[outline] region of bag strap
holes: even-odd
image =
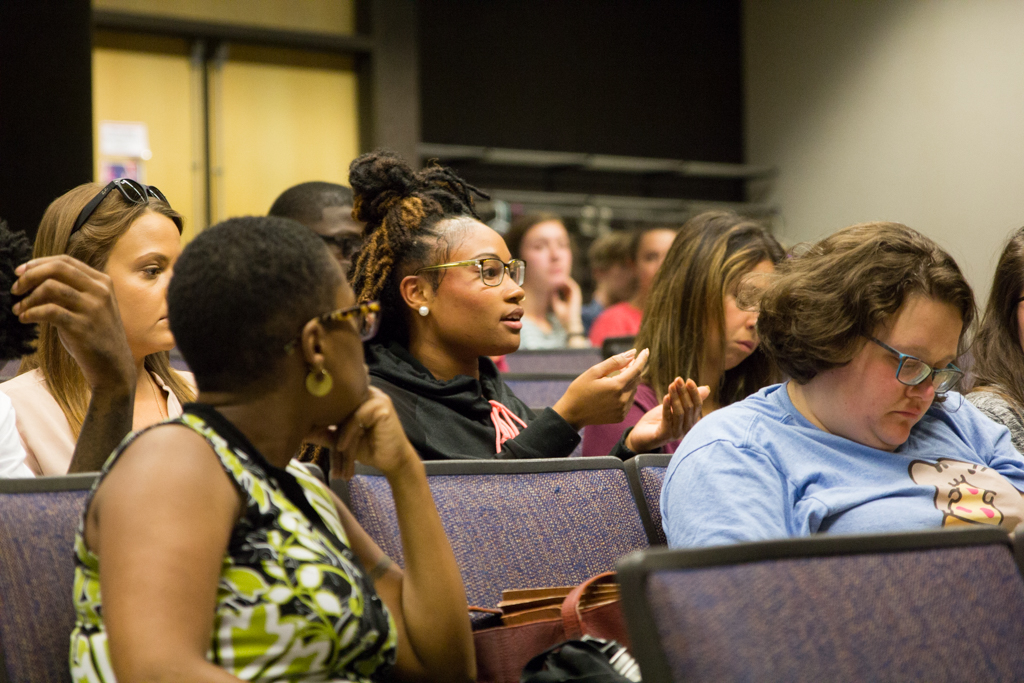
[[[579,640],[583,634],[582,619],[579,606],[582,599],[590,587],[615,576],[614,570],[593,576],[580,584],[570,592],[562,602],[561,615],[566,640]]]

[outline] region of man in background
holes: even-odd
[[[268,215],[292,219],[303,224],[321,237],[341,265],[344,272],[348,274],[358,255],[361,246],[363,225],[352,218],[353,196],[350,188],[337,184],[318,181],[312,181],[299,184],[287,189],[275,200]]]

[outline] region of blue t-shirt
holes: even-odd
[[[809,535],[818,532],[847,533],[883,533],[982,523],[999,525],[1009,531],[1024,519],[1024,459],[1012,446],[1008,429],[987,418],[959,395],[951,392],[946,405],[934,404],[913,428],[907,441],[893,452],[868,447],[817,428],[795,409],[783,384],[766,387],[742,401],[719,410],[700,420],[682,441],[667,469],[660,502],[664,528],[670,547],[691,547]]]

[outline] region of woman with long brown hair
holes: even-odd
[[[139,429],[181,413],[182,404],[195,398],[191,377],[170,368],[168,352],[175,344],[167,322],[166,291],[174,262],[180,252],[181,218],[158,189],[120,178],[104,186],[88,182],[59,197],[48,207],[38,228],[33,259],[65,255],[84,265],[78,270],[114,290],[121,324],[113,333],[123,334],[135,365],[136,381],[133,407],[133,428]],[[86,375],[62,342],[62,336],[55,325],[42,321],[36,352],[23,360],[19,376],[0,387],[11,398],[17,417],[18,430],[26,450],[26,463],[37,475],[66,474],[84,419],[95,379]]]
[[[1024,452],[1024,351],[1021,334],[1024,315],[1024,227],[1014,232],[1007,242],[998,262],[983,319],[973,345],[972,389],[966,398],[985,415],[1009,428],[1014,446],[1019,452]]]
[[[650,357],[633,405],[625,420],[617,424],[587,426],[584,432],[583,455],[588,456],[674,451],[679,440],[702,415],[741,399],[776,380],[775,367],[759,349],[756,329],[757,313],[736,303],[740,284],[749,273],[770,273],[785,254],[780,245],[762,226],[730,212],[708,211],[691,218],[678,232],[653,282],[635,347],[650,349]]]

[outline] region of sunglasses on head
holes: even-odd
[[[149,186],[128,178],[119,178],[111,181],[80,211],[70,234],[77,232],[88,220],[99,205],[112,190],[116,189],[128,204],[147,204],[150,198],[156,199],[170,206],[169,202],[161,191],[154,186]],[[171,218],[181,232],[183,226],[180,217]]]

